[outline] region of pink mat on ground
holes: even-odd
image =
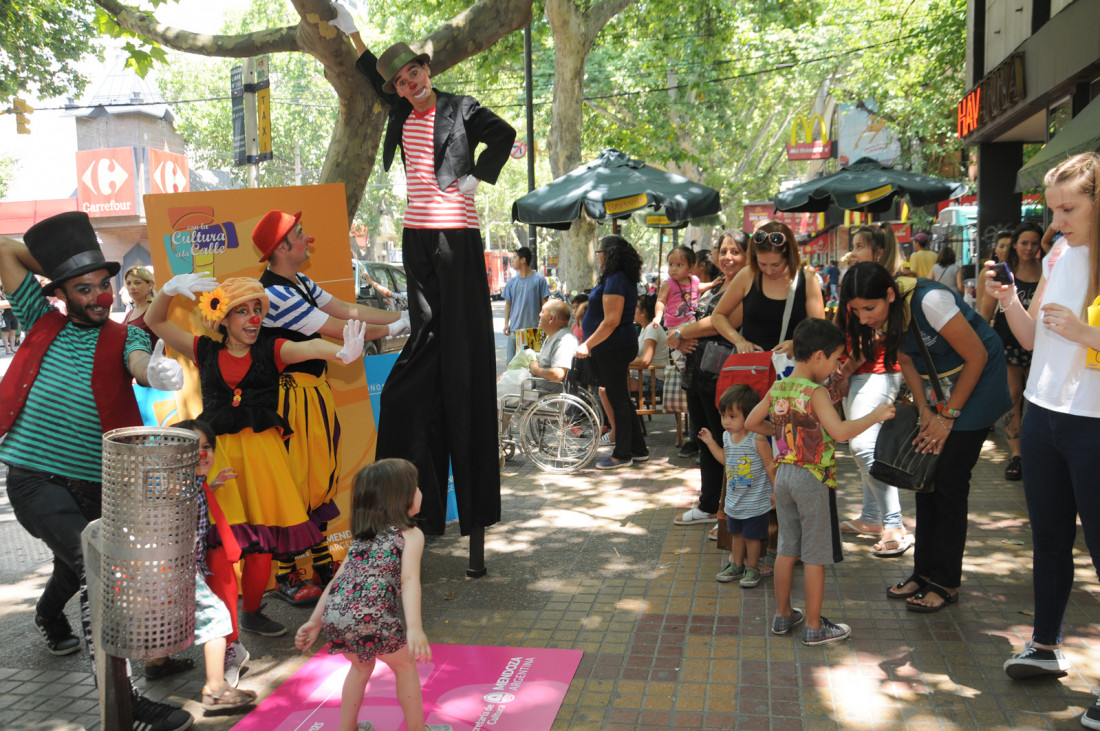
[[[432,645],[432,662],[418,665],[427,723],[450,724],[455,731],[490,729],[494,731],[549,731],[584,652],[577,650],[476,646]],[[323,648],[256,708],[233,727],[233,731],[335,731],[338,727],[341,689],[349,663],[340,655],[330,655]],[[377,662],[358,719],[372,721],[377,731],[400,731],[406,728],[396,696],[395,677],[386,665]]]

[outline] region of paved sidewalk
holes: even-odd
[[[988,441],[972,483],[970,529],[961,603],[934,615],[917,615],[885,597],[884,588],[910,574],[912,553],[899,559],[873,559],[868,538],[845,537],[846,561],[829,570],[824,614],[853,626],[851,641],[810,649],[794,638],[767,634],[775,604],[770,579],[753,590],[713,580],[723,560],[702,526],[676,527],[671,519],[692,504],[699,478],[691,460],[675,457],[670,417],[658,417],[650,423],[653,460],[632,469],[561,476],[537,472],[521,456],[508,461],[503,477],[504,519],[486,534],[487,577],[465,579],[467,541],[454,533],[428,542],[423,565],[425,627],[432,642],[583,649],[585,653],[554,729],[819,729],[1080,728],[1077,716],[1094,700],[1090,691],[1100,674],[1100,633],[1089,621],[1096,616],[1097,577],[1079,536],[1078,581],[1066,618],[1067,654],[1075,669],[1061,681],[1010,682],[1000,667],[1030,634],[1030,541],[1021,486],[1001,480],[1006,457],[1002,442]],[[33,605],[49,572],[48,553],[14,521],[5,499],[0,500],[0,588],[0,729],[99,729],[98,710],[84,653],[54,659],[32,628]],[[253,658],[240,685],[266,696],[306,660],[286,638],[245,636]],[[206,716],[199,705],[201,648],[184,653],[198,662],[195,671],[154,683],[138,682],[153,696],[179,703],[196,715],[195,729],[229,729],[241,716]],[[861,495],[852,460],[844,453],[841,460],[841,519],[857,516]],[[293,630],[308,614],[273,599],[266,610]],[[912,529],[913,495],[905,494],[902,507]],[[801,572],[796,570],[795,604],[801,599]],[[76,621],[76,601],[68,613]]]

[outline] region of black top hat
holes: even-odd
[[[27,230],[23,238],[30,253],[42,267],[44,272],[51,280],[51,287],[59,285],[65,281],[101,269],[106,269],[111,277],[120,271],[120,263],[105,260],[88,215],[84,212],[74,211],[59,214],[40,221]]]

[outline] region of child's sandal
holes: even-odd
[[[222,710],[235,709],[254,704],[257,698],[257,692],[237,688],[225,683],[219,691],[212,693],[204,692],[202,698],[202,706],[207,710]]]

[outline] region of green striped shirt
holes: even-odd
[[[100,329],[93,327],[79,327],[68,321],[46,351],[39,373],[30,390],[23,408],[11,429],[0,444],[0,462],[70,478],[99,482],[102,478],[102,430],[91,385],[95,348]],[[8,298],[23,329],[28,330],[51,308],[34,276],[29,275]],[[123,358],[135,351],[151,352],[148,336],[138,328],[129,327]]]

